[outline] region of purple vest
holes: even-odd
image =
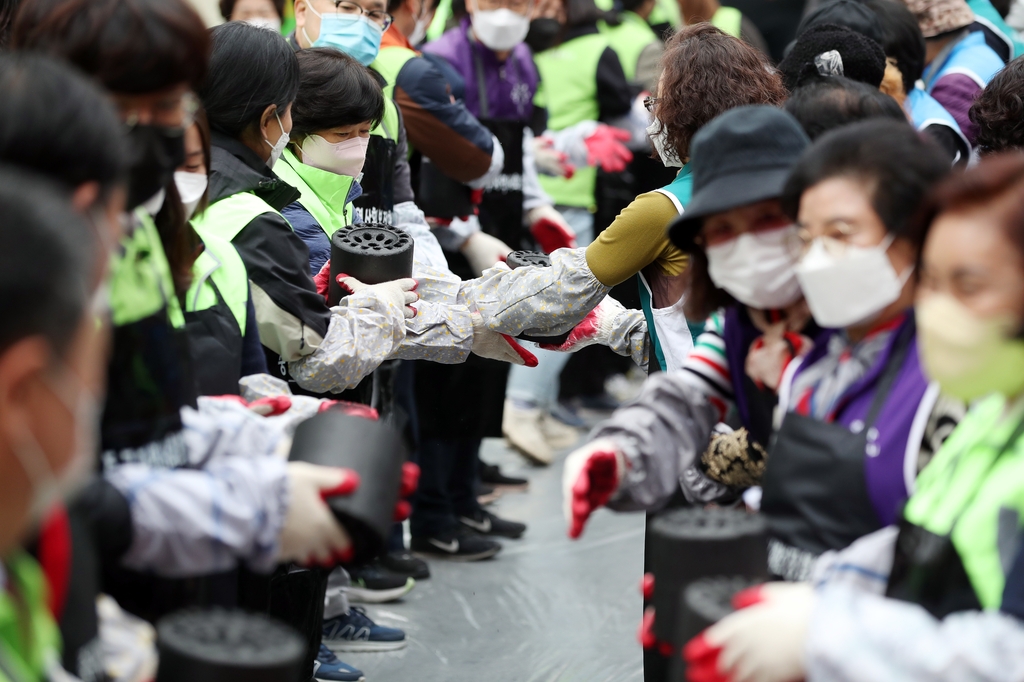
[[[910,340],[910,345],[901,369],[875,423],[876,432],[869,433],[865,463],[865,480],[868,492],[879,521],[883,525],[893,524],[909,493],[906,487],[904,469],[910,432],[928,386],[920,365],[915,332]],[[861,428],[873,400],[877,383],[902,329],[913,322],[913,313],[909,312],[906,321],[893,334],[874,365],[863,377],[849,388],[840,400],[836,422],[851,429],[856,421]],[[825,355],[831,335],[838,332],[829,331],[816,340],[816,346],[802,363],[796,374],[811,366]]]
[[[476,118],[481,118],[479,77],[476,70],[477,63],[482,67],[484,87],[487,93],[488,119],[521,121],[528,124],[533,114],[533,99],[538,87],[539,75],[528,47],[523,43],[518,44],[505,62],[500,62],[494,52],[469,36],[470,22],[469,17],[464,17],[459,26],[448,30],[437,40],[426,45],[422,51],[440,56],[449,62],[465,81],[465,106]]]

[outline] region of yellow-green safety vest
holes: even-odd
[[[346,203],[355,178],[323,170],[302,163],[290,149],[286,149],[279,162],[275,166],[275,172],[281,180],[297,188],[301,195],[298,201],[314,218],[329,238],[338,230],[353,225],[352,207]]]
[[[211,285],[213,282],[238,325],[240,333],[244,337],[247,320],[248,286],[247,270],[237,251],[231,243],[210,233],[203,238],[205,249],[193,265],[193,279],[192,284],[185,297],[185,312],[190,313],[197,312],[214,307],[218,301],[216,293]]]
[[[3,568],[9,589],[0,589],[0,682],[41,682],[47,678],[46,672],[48,665],[59,660],[61,645],[59,630],[48,608],[46,580],[38,564],[26,553],[19,551],[5,559]]]

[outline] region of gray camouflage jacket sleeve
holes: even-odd
[[[681,372],[654,374],[645,383],[640,395],[632,402],[617,410],[611,418],[594,429],[589,438],[609,438],[617,444],[629,461],[629,468],[618,490],[607,505],[611,509],[623,511],[656,510],[666,503],[684,481],[684,473],[691,468],[706,448],[717,420],[717,412],[702,393],[684,380]]]
[[[287,511],[288,497],[286,463],[280,452],[291,442],[281,427],[235,403],[220,402],[213,410],[182,408],[183,433],[190,465],[177,469],[160,469],[141,464],[125,464],[108,469],[104,476],[127,498],[132,516],[133,542],[122,561],[126,567],[167,577],[189,577],[230,570],[242,562],[257,571],[268,572],[274,567],[279,535]]]

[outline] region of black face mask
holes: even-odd
[[[531,21],[528,33],[524,41],[531,49],[535,53],[541,52],[554,46],[562,29],[561,25],[556,19],[548,18],[538,18]]]
[[[128,130],[129,168],[128,193],[127,205],[130,210],[140,205],[168,186],[172,182],[174,170],[183,164],[185,155],[182,131],[159,126],[143,125],[135,125]]]

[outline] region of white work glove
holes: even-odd
[[[601,301],[577,326],[572,329],[566,341],[559,345],[547,344],[541,344],[541,348],[562,352],[574,352],[588,346],[599,344],[607,346],[611,343],[616,321],[622,315],[629,314],[629,311],[616,300],[608,296]]]
[[[504,262],[513,249],[500,240],[483,232],[477,232],[470,236],[463,244],[460,250],[467,260],[475,275],[479,276],[482,272],[499,262]]]
[[[562,480],[564,516],[569,526],[569,537],[575,539],[579,537],[589,516],[598,508],[605,505],[618,489],[627,468],[626,458],[614,441],[606,438],[599,438],[571,453],[565,461]]]
[[[575,168],[568,160],[568,155],[556,149],[554,140],[547,136],[541,136],[533,138],[532,149],[535,162],[538,173],[555,177],[560,177],[568,179],[572,178],[575,172]]]
[[[336,495],[350,495],[359,487],[358,473],[348,469],[320,466],[302,462],[291,462],[287,465],[288,487],[288,507],[284,523],[280,532],[277,561],[328,566],[349,561],[352,555],[352,542],[346,531],[338,522],[324,499]]]
[[[555,208],[549,205],[542,205],[531,209],[527,214],[527,221],[529,225],[531,234],[543,251],[548,254],[560,248],[576,248],[577,244],[575,231]]]
[[[738,593],[733,602],[740,610],[726,617],[687,644],[683,654],[688,663],[688,678],[718,682],[797,682],[805,678],[804,650],[811,616],[817,597],[809,583],[771,583]]]
[[[419,283],[414,279],[406,278],[374,285],[368,285],[350,276],[338,275],[337,280],[340,287],[350,295],[360,293],[373,296],[379,300],[404,310],[404,317],[409,318],[415,317],[417,310],[409,305],[419,300],[419,296],[415,291]]]
[[[471,317],[473,325],[473,339],[471,352],[480,357],[531,367],[536,367],[538,363],[536,356],[528,351],[513,338],[507,335],[496,332],[487,327],[479,313],[472,313]]]

